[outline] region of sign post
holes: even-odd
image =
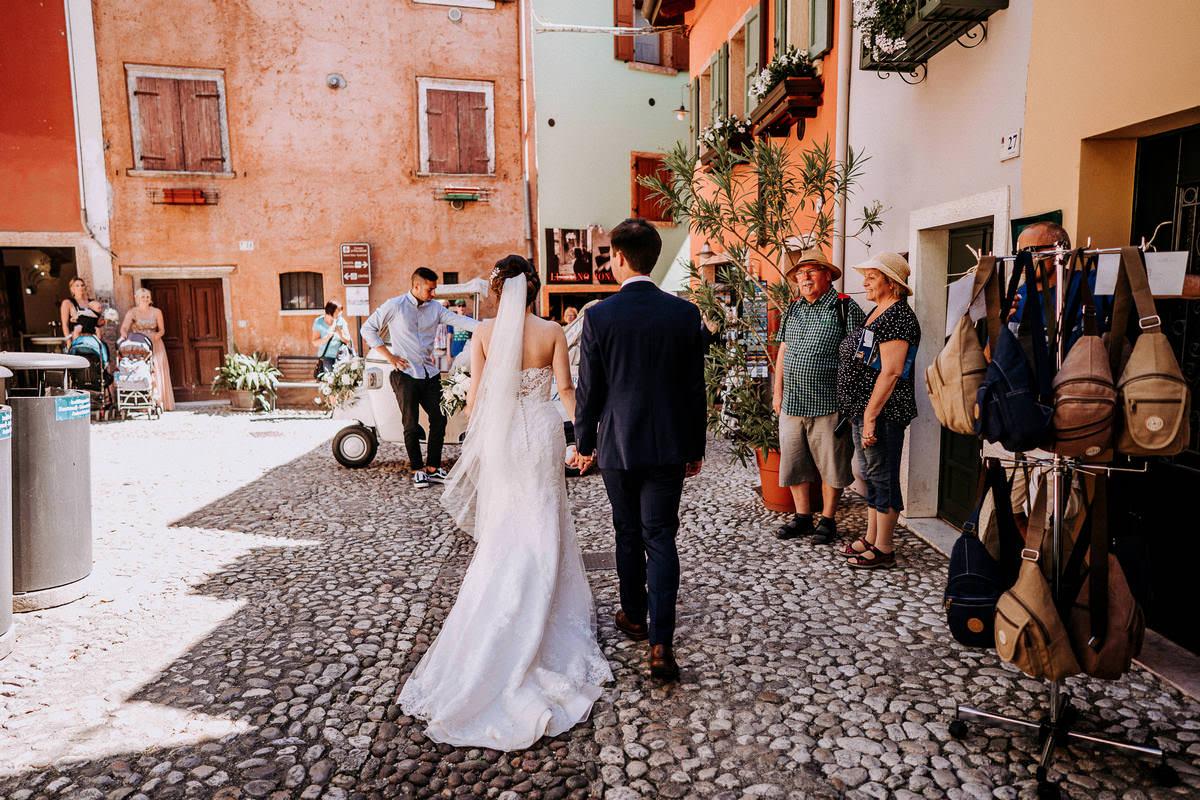
[[[360,353],[365,356],[361,334],[361,319],[370,314],[369,288],[371,283],[371,251],[369,243],[361,242],[341,243],[339,248],[340,264],[340,272],[346,295],[346,314],[356,318],[357,335]]]

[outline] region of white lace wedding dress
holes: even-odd
[[[451,473],[443,503],[479,542],[455,603],[437,637],[401,691],[400,703],[406,713],[427,721],[426,735],[437,742],[507,751],[529,747],[541,737],[558,735],[585,719],[612,672],[597,643],[594,606],[569,510],[562,459],[566,444],[561,416],[551,398],[552,371],[548,368],[520,370],[520,346],[525,304],[505,301],[525,297],[524,277],[506,282],[483,376],[483,389],[474,411],[462,458]]]

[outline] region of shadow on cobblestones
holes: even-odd
[[[960,743],[946,731],[956,702],[972,701],[1010,713],[1035,714],[1044,700],[1043,686],[1000,664],[993,654],[963,650],[947,637],[939,610],[945,559],[905,531],[901,535],[902,569],[862,574],[844,568],[831,549],[773,539],[777,516],[763,510],[750,488],[751,476],[719,453],[685,493],[680,544],[683,569],[678,647],[684,680],[676,687],[658,688],[643,678],[645,646],[624,641],[613,628],[617,578],[611,570],[590,573],[598,605],[600,639],[616,675],[587,724],[527,751],[510,753],[432,745],[394,703],[402,683],[437,633],[457,591],[472,548],[438,509],[436,493],[412,489],[395,448],[385,447],[375,467],[355,472],[336,467],[324,446],[175,522],[175,528],[248,533],[279,540],[278,545],[255,548],[194,587],[196,594],[240,602],[241,608],[128,699],[245,723],[247,732],[193,745],[127,754],[20,775],[0,784],[0,792],[15,798],[267,797],[271,798],[480,797],[526,798],[749,797],[1018,797],[1033,792],[1033,742],[981,727]],[[1118,682],[1068,681],[1073,697],[1110,733],[1144,741],[1159,737],[1173,752],[1200,751],[1200,708],[1140,670]],[[1072,748],[1055,775],[1076,796],[1147,797],[1129,790],[1149,785],[1142,763]],[[587,477],[569,486],[584,551],[612,549],[610,521],[600,479]],[[839,522],[844,534],[860,534],[865,523],[861,502],[851,500]],[[1181,763],[1188,784],[1170,797],[1199,791],[1195,766]]]

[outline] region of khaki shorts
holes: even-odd
[[[835,413],[818,417],[804,417],[781,414],[779,424],[781,459],[779,477],[781,487],[795,486],[803,483],[822,482],[833,488],[842,489],[852,484],[854,480],[851,465],[853,454],[853,439],[847,424],[841,435],[833,433],[839,418]]]

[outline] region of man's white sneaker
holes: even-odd
[[[440,468],[431,473],[426,473],[426,476],[429,481],[433,483],[444,483],[448,477],[448,473],[444,469]]]
[[[413,484],[415,488],[427,488],[431,485],[428,474],[422,470],[418,470],[413,473],[412,478]]]

